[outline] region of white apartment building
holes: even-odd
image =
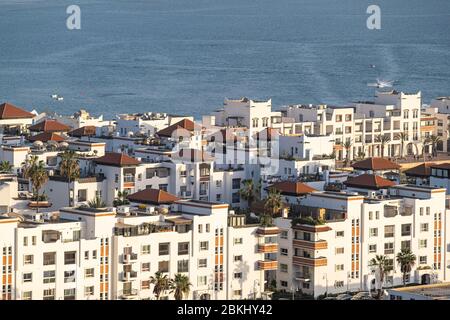
[[[448,281],[449,274],[447,268],[448,264],[446,232],[448,232],[445,189],[404,185],[389,187],[387,195],[380,193],[373,197],[365,197],[356,193],[316,192],[307,195],[301,202],[299,218],[290,219],[284,218],[276,218],[276,224],[280,229],[277,285],[279,289],[289,291],[293,288],[316,297],[325,293],[338,293],[348,291],[368,291],[380,287],[378,271],[370,266],[370,260],[377,255],[386,255],[394,269],[387,276],[383,287],[388,287],[402,284],[402,274],[394,256],[403,248],[410,248],[417,258],[416,263],[408,277],[408,283],[426,283],[440,281]],[[316,221],[320,218],[324,220],[323,224],[318,223],[312,224],[311,219]]]
[[[1,300],[22,300],[127,299],[155,299],[150,279],[158,270],[172,278],[178,273],[187,274],[192,285],[188,299],[250,299],[266,297],[266,273],[277,268],[275,257],[278,248],[276,238],[279,230],[275,227],[261,227],[257,225],[245,225],[244,216],[234,215],[225,204],[196,201],[178,201],[173,204],[169,214],[161,215],[158,207],[122,207],[116,212],[110,209],[62,208],[59,212],[24,215],[12,213],[0,216],[0,246],[2,255],[0,285],[2,289]],[[173,295],[168,290],[162,293],[162,299],[172,299]]]

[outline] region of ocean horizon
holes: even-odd
[[[367,8],[373,1],[359,0],[277,0],[229,0],[225,2],[216,0],[129,0],[80,0],[76,3],[81,9],[81,30],[66,29],[67,9],[74,1],[58,0],[3,0],[0,5],[0,102],[8,101],[24,108],[70,114],[83,107],[94,114],[112,118],[115,114],[129,112],[162,112],[193,115],[198,118],[221,107],[224,99],[246,96],[253,99],[272,99],[274,109],[282,105],[319,103],[343,106],[357,100],[372,100],[376,88],[366,86],[378,78],[395,81],[395,90],[410,92],[422,91],[423,103],[429,103],[433,98],[450,94],[450,2],[446,0],[421,1],[381,0],[377,2],[381,9],[381,30],[370,30],[366,28]],[[64,97],[64,101],[55,101],[50,94],[58,94]]]

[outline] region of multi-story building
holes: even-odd
[[[446,232],[448,233],[445,189],[407,185],[399,185],[387,188],[387,193],[379,192],[373,196],[364,196],[354,192],[313,192],[301,200],[300,210],[295,218],[278,218],[275,223],[280,229],[279,252],[277,276],[278,288],[289,291],[294,288],[316,297],[326,292],[335,293],[350,291],[368,291],[380,287],[378,270],[370,265],[370,261],[377,255],[385,255],[393,268],[386,278],[385,287],[393,286],[402,284],[402,274],[395,255],[403,248],[409,248],[417,257],[417,262],[407,277],[407,283],[427,283],[438,281],[448,281]]]
[[[151,278],[158,271],[172,279],[176,273],[188,276],[192,285],[188,299],[250,299],[267,297],[267,273],[277,268],[276,257],[278,228],[245,224],[245,217],[229,212],[227,204],[193,201],[176,201],[169,207],[142,206],[136,207],[120,207],[117,211],[108,208],[98,209],[84,207],[62,208],[57,212],[42,214],[21,214],[11,213],[0,216],[0,247],[2,251],[0,285],[2,292],[1,298],[5,300],[24,299],[66,299],[155,299]],[[160,298],[174,298],[170,290],[165,290]]]

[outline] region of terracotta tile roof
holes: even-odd
[[[79,128],[78,128],[69,132],[68,131],[68,135],[73,137],[77,137],[94,136],[96,133],[96,127],[94,126],[84,126]]]
[[[110,152],[105,154],[105,155],[94,160],[96,163],[106,165],[121,167],[128,166],[135,166],[141,164],[139,163],[141,162],[134,158],[122,153],[116,153]]]
[[[274,188],[278,190],[284,195],[291,195],[295,196],[308,194],[314,191],[316,191],[317,190],[303,183],[299,182],[283,181],[284,182],[279,182],[275,183],[268,188]]]
[[[128,195],[127,199],[133,202],[149,204],[171,204],[174,202],[180,200],[177,197],[163,190],[155,189],[145,189],[138,192]]]
[[[46,120],[40,122],[29,127],[30,132],[31,131],[38,132],[66,132],[70,131],[70,127],[57,121],[57,120],[46,119]]]
[[[386,170],[399,169],[400,167],[399,165],[393,162],[383,158],[378,157],[374,157],[372,158],[368,158],[354,163],[352,166],[354,169],[365,170]]]
[[[33,142],[36,141],[40,141],[45,142],[52,141],[61,142],[65,140],[63,137],[57,134],[50,132],[45,132],[29,137],[28,140]]]
[[[404,173],[408,176],[425,177],[429,177],[431,174],[431,167],[433,167],[440,166],[430,163],[424,163],[415,167],[405,170]]]
[[[0,105],[0,119],[16,119],[33,118],[36,116],[35,115],[18,107],[6,102]]]
[[[392,181],[388,180],[376,175],[372,174],[363,174],[356,177],[352,178],[351,178],[343,183],[349,187],[353,187],[367,189],[372,189],[377,190],[385,188],[396,185],[396,183]]]
[[[189,132],[198,131],[196,130],[201,130],[201,126],[200,126],[196,124],[192,121],[187,119],[184,119],[172,125],[157,132],[156,134],[161,137],[172,137],[173,132],[177,131],[178,130],[183,130]]]
[[[212,161],[215,159],[207,153],[201,150],[197,149],[182,149],[176,153],[173,153],[171,156],[172,159],[175,160],[191,162],[203,162]]]
[[[434,164],[430,165],[430,168],[445,169],[450,170],[450,163],[443,163],[441,164]]]

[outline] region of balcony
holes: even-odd
[[[308,273],[299,272],[295,272],[295,280],[300,281],[302,281],[307,282],[311,280],[311,275],[308,271]]]
[[[129,289],[127,290],[123,290],[121,294],[119,295],[120,297],[120,299],[127,300],[134,300],[138,299],[138,290],[136,289]]]
[[[266,244],[258,244],[257,248],[257,252],[260,253],[277,253],[278,251],[278,244],[268,243],[264,243]]]
[[[130,253],[132,254],[123,254],[123,264],[127,264],[134,263],[137,261],[138,257],[139,256],[135,253]]]
[[[304,248],[316,250],[326,249],[328,248],[327,241],[324,240],[312,241],[298,239],[294,239],[293,242],[293,247],[296,248]]]
[[[257,266],[258,270],[277,270],[278,266],[278,262],[275,260],[258,260],[257,262]]]
[[[122,282],[126,282],[133,281],[137,279],[137,272],[135,271],[128,271],[126,272],[122,272],[120,278]]]
[[[270,236],[277,235],[281,232],[280,231],[278,227],[259,227],[256,232],[258,236]]]
[[[299,266],[310,266],[314,267],[327,266],[327,258],[323,257],[319,257],[315,258],[311,257],[306,257],[294,256],[293,259],[293,264]]]

